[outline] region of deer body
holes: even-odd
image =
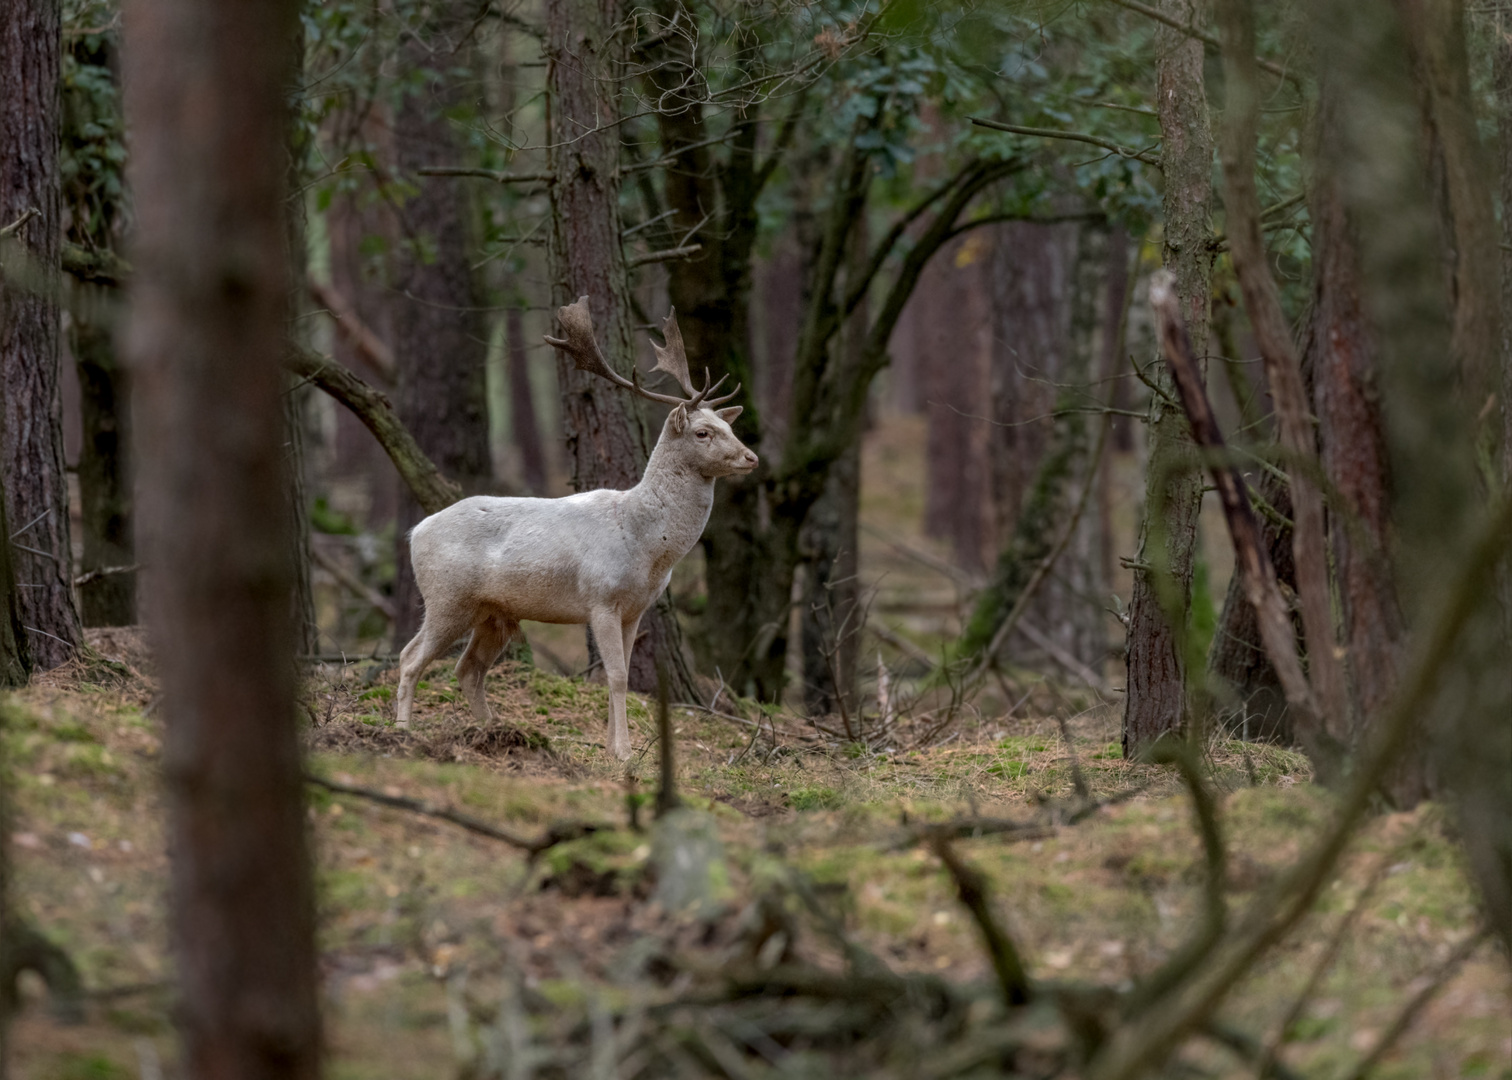
[[[401,654],[397,712],[400,726],[409,724],[416,682],[426,667],[468,632],[472,637],[455,671],[475,717],[486,723],[491,717],[483,690],[485,676],[523,620],[591,626],[611,690],[608,749],[622,761],[631,755],[626,712],[627,664],[641,617],[666,587],[674,566],[697,542],[708,520],[717,477],[750,471],[758,460],[735,436],[729,425],[741,409],[709,409],[696,394],[691,401],[678,401],[666,421],[640,482],[628,491],[596,490],[556,499],[484,497],[467,498],[421,521],[411,533],[411,554],[416,580],[425,602],[425,624]],[[569,313],[579,306],[586,322],[586,302],[561,310],[570,335]],[[669,344],[676,327],[669,316]]]

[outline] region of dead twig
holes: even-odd
[[[512,833],[450,808],[438,806],[428,802],[343,783],[308,773],[303,777],[307,783],[334,793],[365,799],[383,805],[451,823],[477,835],[502,842],[525,852],[533,859],[553,846],[600,831],[612,831],[614,827],[584,822],[571,822],[553,826],[540,836],[532,839]]]
[[[936,836],[932,846],[957,886],[959,899],[971,914],[983,936],[1005,1003],[1011,1007],[1026,1004],[1032,996],[1031,987],[1015,944],[994,918],[989,906],[986,878],[980,871],[961,860],[944,836]]]

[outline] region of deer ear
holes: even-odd
[[[716,414],[719,418],[727,423],[732,424],[740,416],[743,411],[743,407],[736,406],[728,408],[716,410]]]
[[[668,416],[667,424],[671,432],[675,435],[680,435],[687,429],[689,418],[684,404],[678,404],[672,408]]]

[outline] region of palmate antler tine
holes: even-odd
[[[550,345],[565,352],[573,361],[576,369],[592,373],[648,399],[674,405],[681,403],[682,399],[645,390],[639,384],[638,379],[626,379],[611,368],[598,347],[589,308],[589,298],[585,294],[575,303],[558,308],[558,320],[566,337],[558,338],[547,335],[544,340]]]
[[[689,376],[686,354],[683,340],[676,318],[674,307],[663,322],[663,335],[666,342],[665,347],[652,343],[656,359],[654,369],[670,374],[689,398],[694,398],[696,393]]]

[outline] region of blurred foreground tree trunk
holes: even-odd
[[[301,759],[295,720],[290,593],[292,576],[283,402],[290,263],[287,226],[287,94],[296,69],[296,7],[289,2],[201,4],[191,0],[127,0],[124,86],[133,144],[130,175],[137,214],[128,353],[138,378],[144,546],[152,592],[152,619],[165,702],[164,770],[171,863],[170,919],[179,981],[175,1014],[183,1038],[182,1071],[195,1078],[303,1080],[320,1074],[312,876],[304,826]]]
[[[548,142],[552,147],[552,232],[548,244],[554,309],[588,295],[595,328],[605,359],[627,377],[635,360],[628,279],[620,238],[618,97],[615,88],[625,51],[618,0],[549,0],[546,6],[549,104]],[[649,454],[649,439],[634,396],[589,373],[579,371],[559,352],[556,365],[562,394],[562,424],[573,487],[580,492],[597,488],[629,489],[638,482]],[[675,613],[665,592],[643,618],[638,641],[629,660],[629,686],[644,693],[657,690],[657,661],[666,665],[672,701],[691,700],[695,691]]]
[[[59,0],[5,0],[0,7],[0,227],[10,233],[0,238],[0,361],[4,416],[0,471],[4,473],[21,610],[33,665],[42,671],[71,659],[82,636],[73,592],[69,505],[62,442],[58,284],[61,240],[59,166],[61,36]]]
[[[1485,404],[1477,399],[1476,372],[1492,369],[1495,360],[1459,350],[1495,346],[1463,331],[1467,316],[1454,317],[1455,298],[1446,287],[1441,244],[1445,237],[1426,189],[1419,95],[1406,74],[1412,24],[1404,25],[1395,7],[1330,0],[1315,12],[1320,55],[1328,56],[1337,134],[1322,143],[1357,250],[1359,292],[1374,346],[1390,492],[1391,564],[1404,624],[1416,633],[1442,602],[1442,584],[1470,558],[1472,536],[1484,519],[1484,491],[1477,467],[1476,420]],[[1472,873],[1480,887],[1489,924],[1512,946],[1512,742],[1512,678],[1506,660],[1505,622],[1494,590],[1487,590],[1466,618],[1466,630],[1432,673],[1436,695],[1415,719],[1419,727],[1407,758],[1427,758],[1432,767],[1410,760],[1385,784],[1390,800],[1404,806],[1427,794],[1447,794],[1457,806]],[[1453,53],[1455,42],[1413,42],[1427,52]],[[1450,32],[1455,20],[1434,19],[1435,32]],[[1367,714],[1362,722],[1373,727],[1381,717]]]
[[[1128,616],[1126,705],[1123,720],[1123,753],[1132,759],[1166,732],[1184,730],[1187,714],[1186,687],[1187,659],[1181,654],[1187,616],[1203,478],[1193,458],[1186,418],[1159,396],[1152,400],[1144,509]],[[1190,336],[1200,354],[1206,353],[1212,255],[1209,245],[1213,148],[1203,76],[1204,52],[1202,43],[1164,25],[1157,32],[1157,93],[1164,177],[1164,265],[1176,275],[1176,290]],[[1203,0],[1165,0],[1161,10],[1184,24],[1202,25],[1206,6]],[[1173,384],[1163,364],[1156,363],[1157,384],[1169,392]]]
[[[398,363],[397,407],[401,420],[444,475],[461,484],[464,496],[484,492],[492,476],[486,393],[487,330],[476,279],[471,267],[470,202],[463,179],[417,175],[420,168],[459,163],[464,149],[448,113],[468,104],[460,79],[438,75],[408,89],[394,114],[394,154],[397,173],[418,185],[418,191],[398,206],[399,247],[394,287],[390,295],[395,352]],[[467,40],[475,28],[474,10],[460,0],[444,0],[410,32],[400,52],[407,69],[440,72],[467,62],[473,51]],[[395,648],[402,647],[417,631],[423,616],[409,553],[408,532],[426,515],[401,486],[396,531]]]

